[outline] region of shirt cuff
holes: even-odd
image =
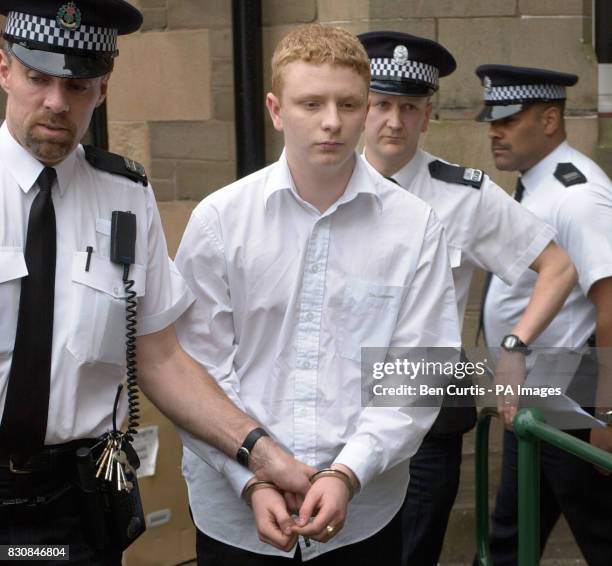
[[[189,287],[185,286],[183,292],[178,299],[168,308],[162,312],[147,316],[138,319],[138,336],[150,334],[163,330],[175,322],[189,307],[194,302],[195,298]]]
[[[579,274],[579,284],[585,296],[587,296],[593,284],[600,280],[608,277],[612,277],[612,264],[606,264],[608,265],[599,266],[585,274]]]
[[[352,438],[344,447],[334,461],[333,464],[342,464],[351,469],[359,481],[361,490],[380,472],[376,457],[373,457],[377,451],[375,447],[365,438]]]
[[[554,238],[556,234],[556,230],[550,225],[545,225],[533,240],[523,255],[502,274],[498,275],[506,285],[512,285],[516,283],[521,276],[546,247]]]
[[[223,467],[222,472],[236,493],[239,498],[241,497],[244,489],[249,480],[253,478],[254,474],[248,469],[244,467],[236,461],[226,457]]]

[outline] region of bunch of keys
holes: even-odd
[[[134,484],[130,479],[136,477],[136,469],[139,463],[138,458],[130,442],[126,439],[125,434],[119,431],[114,431],[106,433],[101,439],[101,442],[107,442],[100,456],[96,462],[96,478],[100,478],[114,485],[118,491],[125,491],[129,493],[133,488]]]

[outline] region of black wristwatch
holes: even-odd
[[[603,422],[608,426],[612,426],[612,410],[602,410],[596,409],[595,412],[595,417]]]
[[[528,347],[518,336],[511,334],[504,336],[500,345],[504,349],[509,352],[517,352],[521,353],[525,355],[530,355],[531,351]]]
[[[238,450],[236,456],[236,460],[244,467],[248,468],[250,454],[256,443],[261,437],[270,435],[263,429],[261,428],[256,428],[249,432],[240,448]]]

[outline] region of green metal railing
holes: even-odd
[[[518,565],[523,566],[535,566],[539,563],[540,545],[540,442],[543,441],[606,470],[612,471],[612,454],[607,452],[545,423],[541,413],[536,409],[521,409],[513,420],[513,427],[518,440],[518,539]],[[481,412],[476,432],[476,528],[477,562],[480,566],[492,566],[489,543],[488,480],[488,442],[491,417],[497,414],[495,410],[487,409]]]

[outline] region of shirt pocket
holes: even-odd
[[[0,317],[0,357],[9,357],[13,351],[16,333],[22,277],[26,276],[28,272],[22,248],[0,248],[0,302],[2,313]]]
[[[450,266],[452,269],[457,268],[461,265],[461,258],[462,252],[461,247],[454,245],[449,243],[447,246]]]
[[[84,270],[87,260],[87,252],[75,252],[73,257],[72,272],[72,307],[69,333],[67,343],[67,349],[80,363],[106,363],[124,366],[126,357],[126,293],[123,281],[123,267],[113,263],[107,258],[92,254],[89,263],[89,271]],[[144,294],[145,272],[143,267],[137,264],[130,267],[129,279],[134,280],[133,289],[139,297]]]
[[[356,279],[349,279],[346,285],[342,302],[339,333],[339,356],[361,362],[361,347],[389,347],[396,325],[405,287],[401,286],[389,286]]]

